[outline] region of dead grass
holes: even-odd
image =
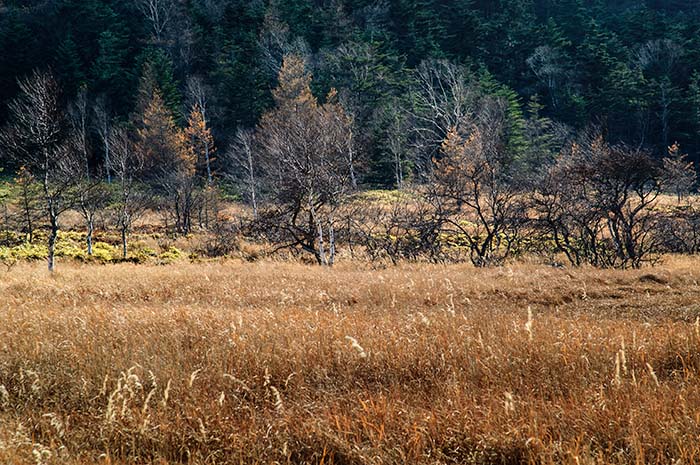
[[[467,266],[410,265],[373,271],[356,264],[344,264],[331,271],[287,263],[204,263],[166,267],[62,265],[56,276],[48,276],[42,265],[21,264],[0,278],[0,464],[171,463],[291,463],[358,464],[441,463],[510,464],[531,463],[560,464],[700,463],[700,329],[696,323],[700,310],[700,270],[697,259],[672,259],[657,269],[637,271],[564,270],[531,265],[480,271]]]

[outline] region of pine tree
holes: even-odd
[[[563,138],[562,131],[553,121],[542,114],[544,107],[540,102],[538,96],[536,95],[529,100],[527,107],[527,118],[525,126],[525,136],[527,140],[527,149],[522,161],[522,166],[525,170],[527,174],[538,174],[542,167],[553,161],[561,147]]]
[[[700,72],[696,70],[693,73],[688,88],[688,93],[687,100],[689,104],[690,116],[690,136],[694,144],[696,151],[700,151]]]
[[[504,127],[505,157],[502,161],[506,166],[521,161],[527,149],[527,141],[525,137],[525,127],[526,123],[519,95],[514,90],[507,86],[496,81],[492,74],[483,69],[480,81],[481,86],[484,92],[488,95],[502,100],[505,104],[505,123]]]
[[[156,89],[165,105],[175,117],[178,121],[179,119],[182,98],[178,87],[179,85],[173,74],[173,65],[172,61],[162,49],[152,47],[145,50],[140,60],[142,72],[138,90],[137,106],[137,110],[141,109],[144,102],[148,102],[156,91]]]
[[[85,83],[86,77],[84,70],[84,66],[81,61],[76,44],[73,39],[72,35],[69,34],[61,43],[58,48],[55,61],[54,68],[56,76],[63,85],[65,91],[70,94],[74,94],[81,85]]]
[[[101,32],[98,40],[99,54],[90,71],[94,83],[93,90],[97,93],[108,96],[112,107],[122,114],[126,113],[131,105],[131,95],[133,91],[134,78],[128,67],[128,38],[121,33],[109,30]]]

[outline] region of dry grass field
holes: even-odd
[[[687,464],[700,462],[700,269],[697,258],[668,259],[658,268],[635,271],[566,270],[525,264],[498,269],[476,270],[469,266],[406,265],[377,271],[355,264],[342,264],[332,271],[289,263],[211,263],[158,266],[61,264],[55,277],[44,272],[44,264],[19,264],[10,272],[0,274],[0,464],[186,463],[444,464]]]

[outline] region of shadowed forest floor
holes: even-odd
[[[334,464],[467,463],[484,464],[557,463],[576,464],[697,463],[700,459],[700,271],[696,258],[668,258],[658,268],[630,271],[560,269],[530,265],[478,270],[466,265],[405,265],[376,271],[357,264],[342,264],[332,270],[289,263],[207,263],[164,266],[62,264],[56,276],[46,274],[43,263],[20,264],[0,278],[0,463],[24,464],[153,463],[313,463]]]

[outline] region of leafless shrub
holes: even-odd
[[[696,254],[700,253],[700,211],[691,206],[685,206],[683,207],[676,207],[660,214],[655,233],[656,239],[660,245],[660,251],[665,253],[684,254]]]
[[[629,267],[636,268],[653,259],[653,254],[659,250],[658,236],[654,234],[659,218],[654,209],[659,191],[657,179],[659,169],[647,152],[622,145],[609,146],[599,132],[592,131],[585,134],[572,144],[547,173],[533,197],[539,224],[553,241],[558,251],[564,253],[572,264],[590,263],[595,266],[625,268]]]
[[[235,252],[240,250],[240,239],[242,235],[242,229],[240,224],[232,221],[226,221],[222,218],[217,218],[206,235],[202,239],[199,244],[194,250],[197,254],[212,258],[223,257],[229,256]]]
[[[403,261],[442,261],[446,260],[444,247],[440,240],[440,231],[435,209],[422,196],[419,191],[404,191],[393,199],[386,199],[379,202],[361,202],[347,216],[350,248],[359,246],[358,254],[362,253],[374,264],[380,264],[388,260],[395,265]]]
[[[524,208],[519,191],[510,179],[503,163],[504,153],[501,145],[504,113],[500,101],[485,102],[476,119],[462,122],[450,130],[442,145],[440,158],[436,158],[433,178],[427,196],[438,214],[441,232],[452,236],[457,245],[462,244],[468,248],[471,261],[476,267],[500,264],[512,254],[519,240],[522,227],[526,220]]]

